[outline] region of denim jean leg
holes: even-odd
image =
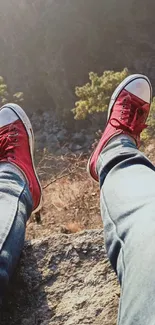
[[[155,178],[154,167],[151,163],[136,147],[128,137],[121,137],[112,141],[104,148],[99,157],[97,164],[97,170],[100,177],[101,194],[100,192],[101,212],[104,224],[105,238],[107,253],[113,267],[117,274],[121,287],[121,295],[118,322],[119,325],[155,325],[155,301],[154,297],[155,289]]]
[[[16,266],[23,248],[25,237],[26,223],[31,213],[32,209],[32,199],[26,182],[22,180],[19,176],[10,172],[4,171],[0,173],[0,301],[4,295],[11,276]]]

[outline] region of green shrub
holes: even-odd
[[[79,99],[75,104],[75,108],[73,109],[72,110],[75,119],[80,120],[84,119],[86,118],[88,114],[92,114],[105,111],[108,109],[109,101],[112,94],[115,89],[120,83],[125,78],[129,75],[128,69],[125,68],[123,71],[119,72],[109,71],[105,71],[102,76],[99,77],[96,73],[90,72],[89,74],[89,78],[90,82],[81,87],[76,87],[75,91],[76,95]]]
[[[24,101],[24,96],[22,92],[18,92],[13,95],[12,95],[9,93],[7,85],[6,85],[4,80],[3,77],[0,76],[0,105],[3,105],[8,102],[13,102],[19,104]]]

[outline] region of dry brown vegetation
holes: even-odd
[[[48,155],[44,154],[38,165],[38,173],[42,182],[43,192],[43,207],[41,211],[41,221],[33,215],[27,226],[27,239],[37,238],[47,236],[54,232],[69,233],[75,233],[84,229],[90,229],[102,227],[99,204],[99,189],[98,184],[94,183],[88,176],[86,170],[87,160],[87,156],[78,156],[74,155],[70,156],[64,156],[56,157],[52,155]]]
[[[27,230],[27,239],[31,239],[38,238],[50,235],[52,233],[75,233],[87,229],[91,229],[102,228],[103,226],[100,213],[99,194],[99,185],[88,176],[86,169],[88,159],[88,155],[84,155],[56,156],[44,152],[42,157],[37,157],[38,164],[37,168],[39,176],[40,177],[43,189],[43,207],[39,216],[33,215],[28,223]],[[155,148],[154,140],[152,140],[146,148],[141,148],[149,159],[155,164],[154,154]]]

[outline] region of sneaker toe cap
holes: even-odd
[[[140,77],[133,80],[125,87],[126,90],[139,98],[148,103],[150,103],[152,98],[152,92],[151,85],[149,81],[146,77]]]

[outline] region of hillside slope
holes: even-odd
[[[0,41],[1,45],[0,58],[0,74],[7,78],[7,82],[13,91],[20,90],[24,91],[26,103],[30,113],[32,105],[41,109],[56,107],[61,116],[62,109],[70,110],[74,105],[74,89],[76,85],[81,85],[87,80],[89,71],[93,71],[101,73],[106,69],[113,69],[117,70],[128,67],[131,72],[139,72],[146,73],[155,85],[155,63],[154,54],[155,44],[153,27],[155,22],[154,14],[155,4],[153,0],[149,0],[146,2],[138,0],[125,1],[121,0],[98,0],[97,2],[93,0],[36,0],[31,1],[23,0],[2,0],[0,4]]]

